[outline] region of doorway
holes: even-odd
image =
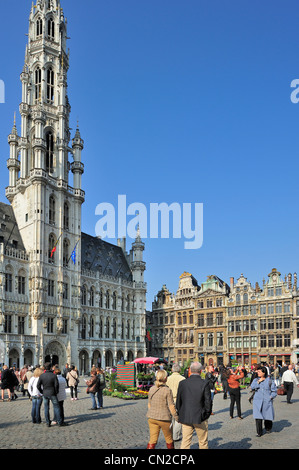
[[[52,355],[47,355],[45,358],[45,363],[50,362],[52,366],[58,365],[59,363],[59,357],[57,355],[53,354],[54,355],[50,354]]]

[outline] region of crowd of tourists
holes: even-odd
[[[148,397],[148,409],[147,414],[149,429],[149,440],[147,448],[152,450],[156,447],[160,431],[162,431],[165,439],[167,448],[174,449],[174,442],[182,440],[180,449],[190,449],[193,433],[196,432],[200,449],[208,449],[208,419],[213,413],[213,401],[217,384],[222,386],[223,394],[223,399],[230,399],[229,415],[230,419],[234,419],[234,410],[236,405],[238,419],[242,420],[241,403],[241,384],[245,385],[247,382],[251,393],[249,399],[253,406],[253,416],[258,437],[263,436],[263,425],[267,434],[271,432],[274,419],[274,412],[273,401],[281,387],[285,390],[281,393],[286,394],[288,404],[292,403],[291,399],[295,385],[299,386],[298,375],[298,365],[284,365],[255,364],[251,370],[243,366],[238,366],[234,368],[222,366],[216,368],[209,366],[204,369],[200,363],[194,361],[182,376],[179,364],[173,364],[171,376],[163,367],[157,371],[155,384],[150,389]],[[249,383],[245,380],[248,375]]]
[[[182,440],[180,449],[189,449],[194,431],[197,435],[200,449],[208,449],[208,419],[213,413],[213,403],[215,392],[221,389],[224,400],[230,399],[229,418],[233,420],[236,407],[238,419],[243,420],[241,408],[241,384],[250,390],[249,400],[253,406],[253,416],[258,437],[263,436],[263,423],[266,434],[271,432],[274,419],[273,401],[278,394],[286,394],[286,402],[291,405],[294,386],[299,386],[298,373],[298,365],[287,365],[255,364],[250,368],[243,366],[232,367],[224,366],[217,368],[211,366],[203,367],[200,363],[194,362],[182,373],[179,364],[174,364],[168,373],[163,364],[156,368],[154,385],[149,389],[147,414],[149,433],[148,449],[155,449],[161,430],[168,449],[174,449],[174,442]],[[38,365],[34,367],[25,365],[21,370],[4,365],[0,371],[1,395],[0,401],[5,401],[5,391],[8,396],[8,401],[16,400],[19,392],[32,402],[31,415],[32,423],[37,424],[41,423],[41,408],[43,403],[46,426],[67,426],[64,414],[64,402],[67,398],[67,390],[71,401],[78,400],[79,373],[75,366],[66,364],[62,371],[58,366],[47,363],[42,367]],[[103,391],[106,386],[105,372],[99,367],[92,366],[89,379],[84,379],[86,386],[85,390],[91,399],[91,410],[98,410],[103,407]],[[50,402],[52,405],[51,412],[52,420],[50,417]]]
[[[78,400],[78,386],[80,382],[77,366],[66,364],[62,371],[57,364],[53,366],[51,363],[46,363],[42,368],[39,364],[34,367],[25,365],[20,369],[4,365],[0,371],[1,397],[0,401],[5,402],[5,391],[8,396],[7,401],[17,400],[18,397],[17,393],[21,393],[23,397],[27,397],[32,403],[31,415],[32,423],[38,424],[42,423],[41,414],[42,403],[44,407],[45,422],[49,427],[52,425],[67,426],[64,415],[64,402],[67,398],[67,390],[72,401]],[[91,377],[86,382],[87,387],[86,391],[90,396],[92,400],[92,410],[103,408],[103,390],[106,385],[106,381],[104,371],[98,367],[93,367],[91,371]],[[50,420],[50,403],[52,404],[53,412],[53,416]]]

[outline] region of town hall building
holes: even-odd
[[[124,238],[115,245],[82,232],[81,217],[82,206],[85,200],[82,156],[84,143],[78,126],[72,139],[69,123],[71,109],[67,91],[67,74],[69,67],[69,53],[67,49],[67,24],[59,0],[38,0],[30,11],[28,42],[26,47],[25,62],[21,75],[22,101],[19,108],[21,123],[19,132],[15,121],[8,139],[10,152],[7,164],[10,180],[5,194],[10,204],[0,202],[0,363],[18,367],[28,364],[42,364],[47,361],[63,366],[67,363],[76,365],[82,373],[89,371],[92,364],[105,367],[146,355],[146,284],[144,280],[145,263],[143,259],[144,246],[138,230],[130,251],[126,252],[126,242]]]

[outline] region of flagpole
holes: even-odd
[[[69,258],[67,262],[67,266],[69,262],[72,257],[72,255],[76,249],[77,246],[81,238],[80,236],[72,252],[70,257]]]

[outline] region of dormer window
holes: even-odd
[[[38,18],[36,22],[36,36],[37,38],[41,36],[42,36],[43,30],[43,22],[41,18]]]
[[[55,39],[55,24],[53,19],[51,17],[48,21],[48,37],[53,40]]]

